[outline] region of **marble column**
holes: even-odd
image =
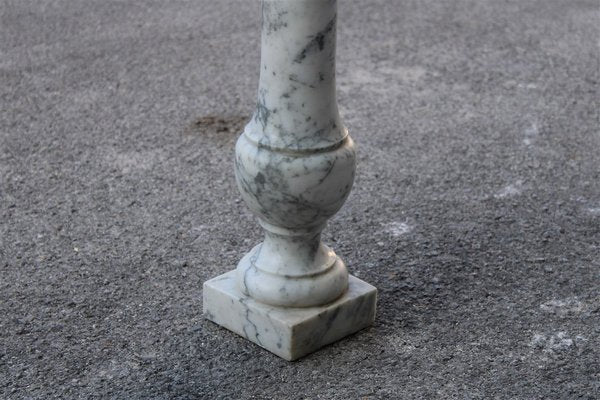
[[[342,206],[351,190],[355,171],[355,146],[340,118],[337,106],[335,87],[335,57],[337,0],[263,0],[260,78],[256,110],[236,143],[235,160],[236,181],[242,197],[265,231],[265,239],[242,258],[235,270],[204,283],[204,313],[207,318],[241,335],[285,359],[296,359],[371,324],[375,316],[376,288],[348,274],[345,264],[332,249],[321,242],[321,233],[327,222]]]

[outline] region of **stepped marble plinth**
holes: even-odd
[[[204,315],[210,320],[236,333],[287,360],[294,360],[358,331],[372,324],[375,314],[376,288],[357,278],[350,276],[347,291],[335,301],[324,306],[297,308],[276,307],[256,301],[240,292],[236,283],[235,270],[204,282]]]
[[[204,283],[204,312],[207,318],[237,333],[288,360],[295,359],[371,324],[375,315],[376,288],[348,274],[345,264],[332,249],[321,242],[321,233],[329,219],[341,208],[350,192],[355,174],[355,146],[340,118],[337,105],[335,87],[335,56],[337,9],[337,0],[262,0],[262,18],[261,64],[257,105],[254,113],[236,144],[235,166],[236,180],[242,197],[265,231],[265,239],[242,258],[235,270]]]

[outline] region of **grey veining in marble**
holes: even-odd
[[[311,151],[340,145],[348,135],[341,122],[335,99],[335,57],[337,0],[264,0],[262,4],[263,23],[262,28],[260,78],[257,107],[252,119],[246,128],[244,135],[254,143],[271,148]]]
[[[337,107],[335,87],[335,60],[337,0],[263,0],[262,5],[262,31],[260,76],[256,110],[237,142],[235,150],[235,167],[236,181],[242,197],[265,231],[265,239],[241,259],[236,270],[237,292],[231,292],[222,298],[247,299],[281,309],[284,314],[287,307],[330,307],[336,300],[348,295],[349,276],[345,264],[332,249],[321,242],[321,233],[329,219],[341,208],[350,192],[354,180],[356,155],[354,144],[342,122]],[[210,306],[204,310],[212,315],[208,318],[219,323],[235,318],[221,315],[225,310]],[[375,315],[375,294],[357,300],[371,311],[366,314]],[[336,320],[325,325],[334,332],[350,332],[343,321]],[[273,344],[255,339],[258,344],[275,352]],[[301,315],[311,320],[315,316],[309,312]],[[301,330],[295,329],[295,335],[302,335]],[[339,328],[331,324],[341,324]]]
[[[237,289],[234,270],[204,283],[204,302],[203,307],[206,318],[236,333],[287,360],[295,360],[324,346],[371,325],[375,316],[376,288],[355,277],[350,277],[348,290],[334,302],[324,306],[303,308],[285,308],[272,306],[258,302],[240,293]]]
[[[258,98],[255,112],[236,145],[236,178],[242,196],[249,207],[258,217],[266,233],[265,241],[253,249],[238,265],[238,282],[243,293],[266,303],[283,306],[314,306],[332,301],[343,293],[347,286],[346,267],[333,251],[320,242],[320,233],[329,218],[339,210],[349,193],[354,179],[355,163],[354,145],[340,119],[335,94],[336,0],[311,0],[289,1],[263,1],[262,49]]]

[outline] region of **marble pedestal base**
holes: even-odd
[[[335,301],[323,306],[303,308],[294,308],[276,307],[257,302],[240,292],[236,284],[236,275],[234,270],[203,283],[203,311],[206,318],[236,333],[287,360],[295,360],[372,324],[375,314],[377,289],[371,285],[353,276],[349,276],[349,287],[345,294]]]

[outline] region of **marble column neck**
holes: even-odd
[[[341,145],[348,134],[341,122],[336,101],[335,78],[336,24],[336,0],[296,0],[292,1],[264,0],[262,10],[262,42],[260,75],[257,106],[252,119],[244,131],[248,139],[261,147],[284,152],[300,152],[329,150]]]

